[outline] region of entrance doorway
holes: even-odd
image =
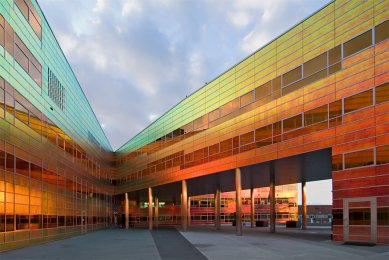
[[[348,198],[343,200],[344,226],[344,241],[354,241],[371,242],[375,243],[377,240],[377,213],[376,198],[369,197],[367,198]]]

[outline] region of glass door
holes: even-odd
[[[376,202],[376,198],[368,197],[370,198],[354,198],[344,199],[343,207],[344,209],[344,241],[376,242],[377,238],[377,221]]]

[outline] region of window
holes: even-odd
[[[12,56],[14,55],[14,31],[12,27],[10,26],[8,22],[5,22],[5,32],[6,30],[5,37],[5,48],[8,53]]]
[[[30,127],[40,135],[42,135],[42,122],[40,118],[35,115],[31,112],[30,113]]]
[[[284,133],[290,131],[295,130],[293,129],[301,128],[302,126],[302,114],[299,114],[299,115],[283,120],[283,131]]]
[[[32,13],[30,13],[29,22],[33,30],[40,40],[42,37],[42,30],[40,22],[40,19],[36,18],[38,17]]]
[[[30,229],[41,229],[42,227],[42,215],[31,215],[30,218]]]
[[[220,108],[216,109],[209,113],[209,122],[211,122],[218,119],[219,117],[219,109]]]
[[[349,209],[349,224],[352,225],[370,225],[370,208],[353,208]]]
[[[380,225],[386,226],[389,225],[389,207],[383,207],[381,208],[377,208],[377,224]]]
[[[29,74],[34,81],[39,85],[37,86],[42,86],[42,73],[41,69],[42,69],[40,64],[36,62],[31,62],[33,61],[31,58],[29,65]]]
[[[19,37],[15,33],[15,47],[14,52],[15,50],[14,57],[15,59],[20,65],[32,78],[40,87],[42,87],[41,72],[41,65],[35,58],[28,49]]]
[[[234,99],[234,100],[227,103],[220,107],[220,117],[222,117],[229,114],[238,109],[238,103],[239,105],[238,98]]]
[[[312,125],[314,124],[328,120],[328,107],[329,106],[325,105],[320,107],[304,112],[304,121],[306,126]]]
[[[28,58],[25,54],[16,43],[15,45],[15,52],[14,57],[15,59],[23,69],[27,72],[29,71],[29,62]]]
[[[42,168],[39,166],[36,165],[32,163],[30,165],[30,172],[31,178],[35,179],[40,181],[42,178]]]
[[[273,92],[280,91],[281,89],[281,76],[278,76],[278,77],[272,80],[272,84]]]
[[[23,15],[30,25],[36,35],[37,35],[40,40],[41,38],[42,31],[41,24],[41,19],[32,3],[31,4],[31,0],[15,0],[15,3]]]
[[[220,143],[220,152],[223,152],[228,151],[232,149],[232,139],[228,139],[223,141]]]
[[[258,100],[271,94],[272,90],[272,81],[270,81],[260,86],[255,89],[255,99]]]
[[[366,150],[354,152],[349,153],[344,155],[345,167],[345,169],[367,166],[375,164],[374,163],[374,153],[373,149],[370,149]]]
[[[28,20],[28,17],[29,9],[27,5],[24,0],[15,0],[15,2],[17,6],[20,10],[24,17]]]
[[[338,117],[342,115],[342,100],[338,100],[329,104],[329,117],[330,119]]]
[[[5,102],[4,89],[0,88],[0,108],[3,110],[0,110],[0,117],[3,118],[4,118],[4,108],[5,108],[4,106]]]
[[[380,24],[375,27],[375,42],[376,44],[381,42],[382,41],[386,40],[389,36],[389,20],[386,20],[386,21]]]
[[[376,87],[375,94],[376,104],[379,104],[384,102],[388,102],[389,100],[389,83],[386,83],[382,85]]]
[[[253,102],[254,100],[254,91],[250,91],[250,92],[245,94],[240,97],[240,107],[242,107],[247,105]]]
[[[377,165],[384,164],[388,164],[389,162],[389,145],[386,145],[382,146],[376,147],[376,163]]]
[[[184,134],[186,134],[190,132],[193,132],[193,122],[191,122],[187,124],[182,127]]]
[[[255,130],[255,133],[256,141],[265,140],[263,139],[271,138],[272,136],[272,125],[269,125],[262,127]]]
[[[273,136],[280,135],[281,133],[281,122],[279,121],[274,123],[273,124],[273,128],[272,126],[273,130]]]
[[[252,131],[241,135],[240,138],[240,146],[241,146],[255,142],[254,141],[254,132]]]
[[[282,82],[283,86],[286,86],[302,78],[302,66],[300,66],[288,72],[283,75],[282,76]]]
[[[10,114],[8,115],[7,116],[7,120],[13,121],[11,120],[13,120],[14,112],[14,100],[12,96],[7,92],[5,94],[6,111]]]
[[[22,105],[19,102],[15,100],[15,116],[20,120],[26,124],[28,125],[29,123],[29,111]]]
[[[200,130],[207,129],[208,127],[208,114],[206,114],[194,120],[193,124],[194,130]]]
[[[343,170],[343,158],[342,154],[337,154],[339,155],[333,155],[332,158],[332,170],[334,171]]]
[[[341,45],[339,45],[333,48],[328,51],[329,65],[332,65],[341,61]]]
[[[343,54],[344,58],[345,58],[368,47],[372,45],[372,31],[370,30],[350,40],[343,44]]]
[[[348,113],[365,107],[371,106],[373,103],[373,94],[372,90],[368,90],[363,92],[344,99],[344,113]]]
[[[304,69],[304,77],[306,77],[315,73],[326,68],[327,66],[327,52],[324,53],[304,63],[303,67]]]
[[[16,173],[29,177],[29,162],[26,161],[17,157],[15,157]]]
[[[219,143],[215,144],[209,147],[209,154],[210,156],[215,154],[219,153]]]
[[[5,25],[3,16],[0,13],[0,45],[4,47],[5,45]]]

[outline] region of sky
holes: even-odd
[[[38,0],[44,13],[114,150],[120,147],[156,119],[187,96],[228,69],[329,2],[329,0],[150,0]]]

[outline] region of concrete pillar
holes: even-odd
[[[254,199],[255,201],[254,194],[254,190],[255,192],[254,188],[251,188],[250,190],[251,206],[251,228],[254,228],[255,226],[255,208]]]
[[[182,231],[185,232],[187,231],[187,200],[188,202],[187,195],[187,184],[186,180],[182,180],[182,186],[181,203],[181,215]]]
[[[158,228],[159,224],[159,201],[158,197],[155,196],[154,199],[154,224],[155,228]]]
[[[191,224],[191,201],[190,197],[188,197],[187,208],[187,224],[189,228]]]
[[[129,204],[128,193],[125,193],[125,229],[128,229],[129,227]]]
[[[152,207],[153,199],[152,189],[150,186],[148,189],[148,218],[149,230],[152,230],[153,228],[153,205]]]
[[[276,202],[275,195],[275,175],[274,162],[271,162],[270,167],[270,173],[269,171],[270,177],[270,220],[270,232],[273,233],[275,232],[276,216],[276,211],[275,206]]]
[[[220,230],[221,228],[221,216],[220,218],[221,212],[221,193],[220,188],[219,186],[216,190],[215,197],[215,209],[214,207],[215,224],[216,230]]]
[[[307,213],[306,196],[306,182],[304,179],[302,182],[302,214],[301,225],[301,229],[305,230],[307,227]]]
[[[236,234],[237,236],[241,236],[242,234],[242,212],[241,208],[242,204],[241,195],[241,172],[240,168],[236,168],[235,172],[235,176],[236,196]]]

